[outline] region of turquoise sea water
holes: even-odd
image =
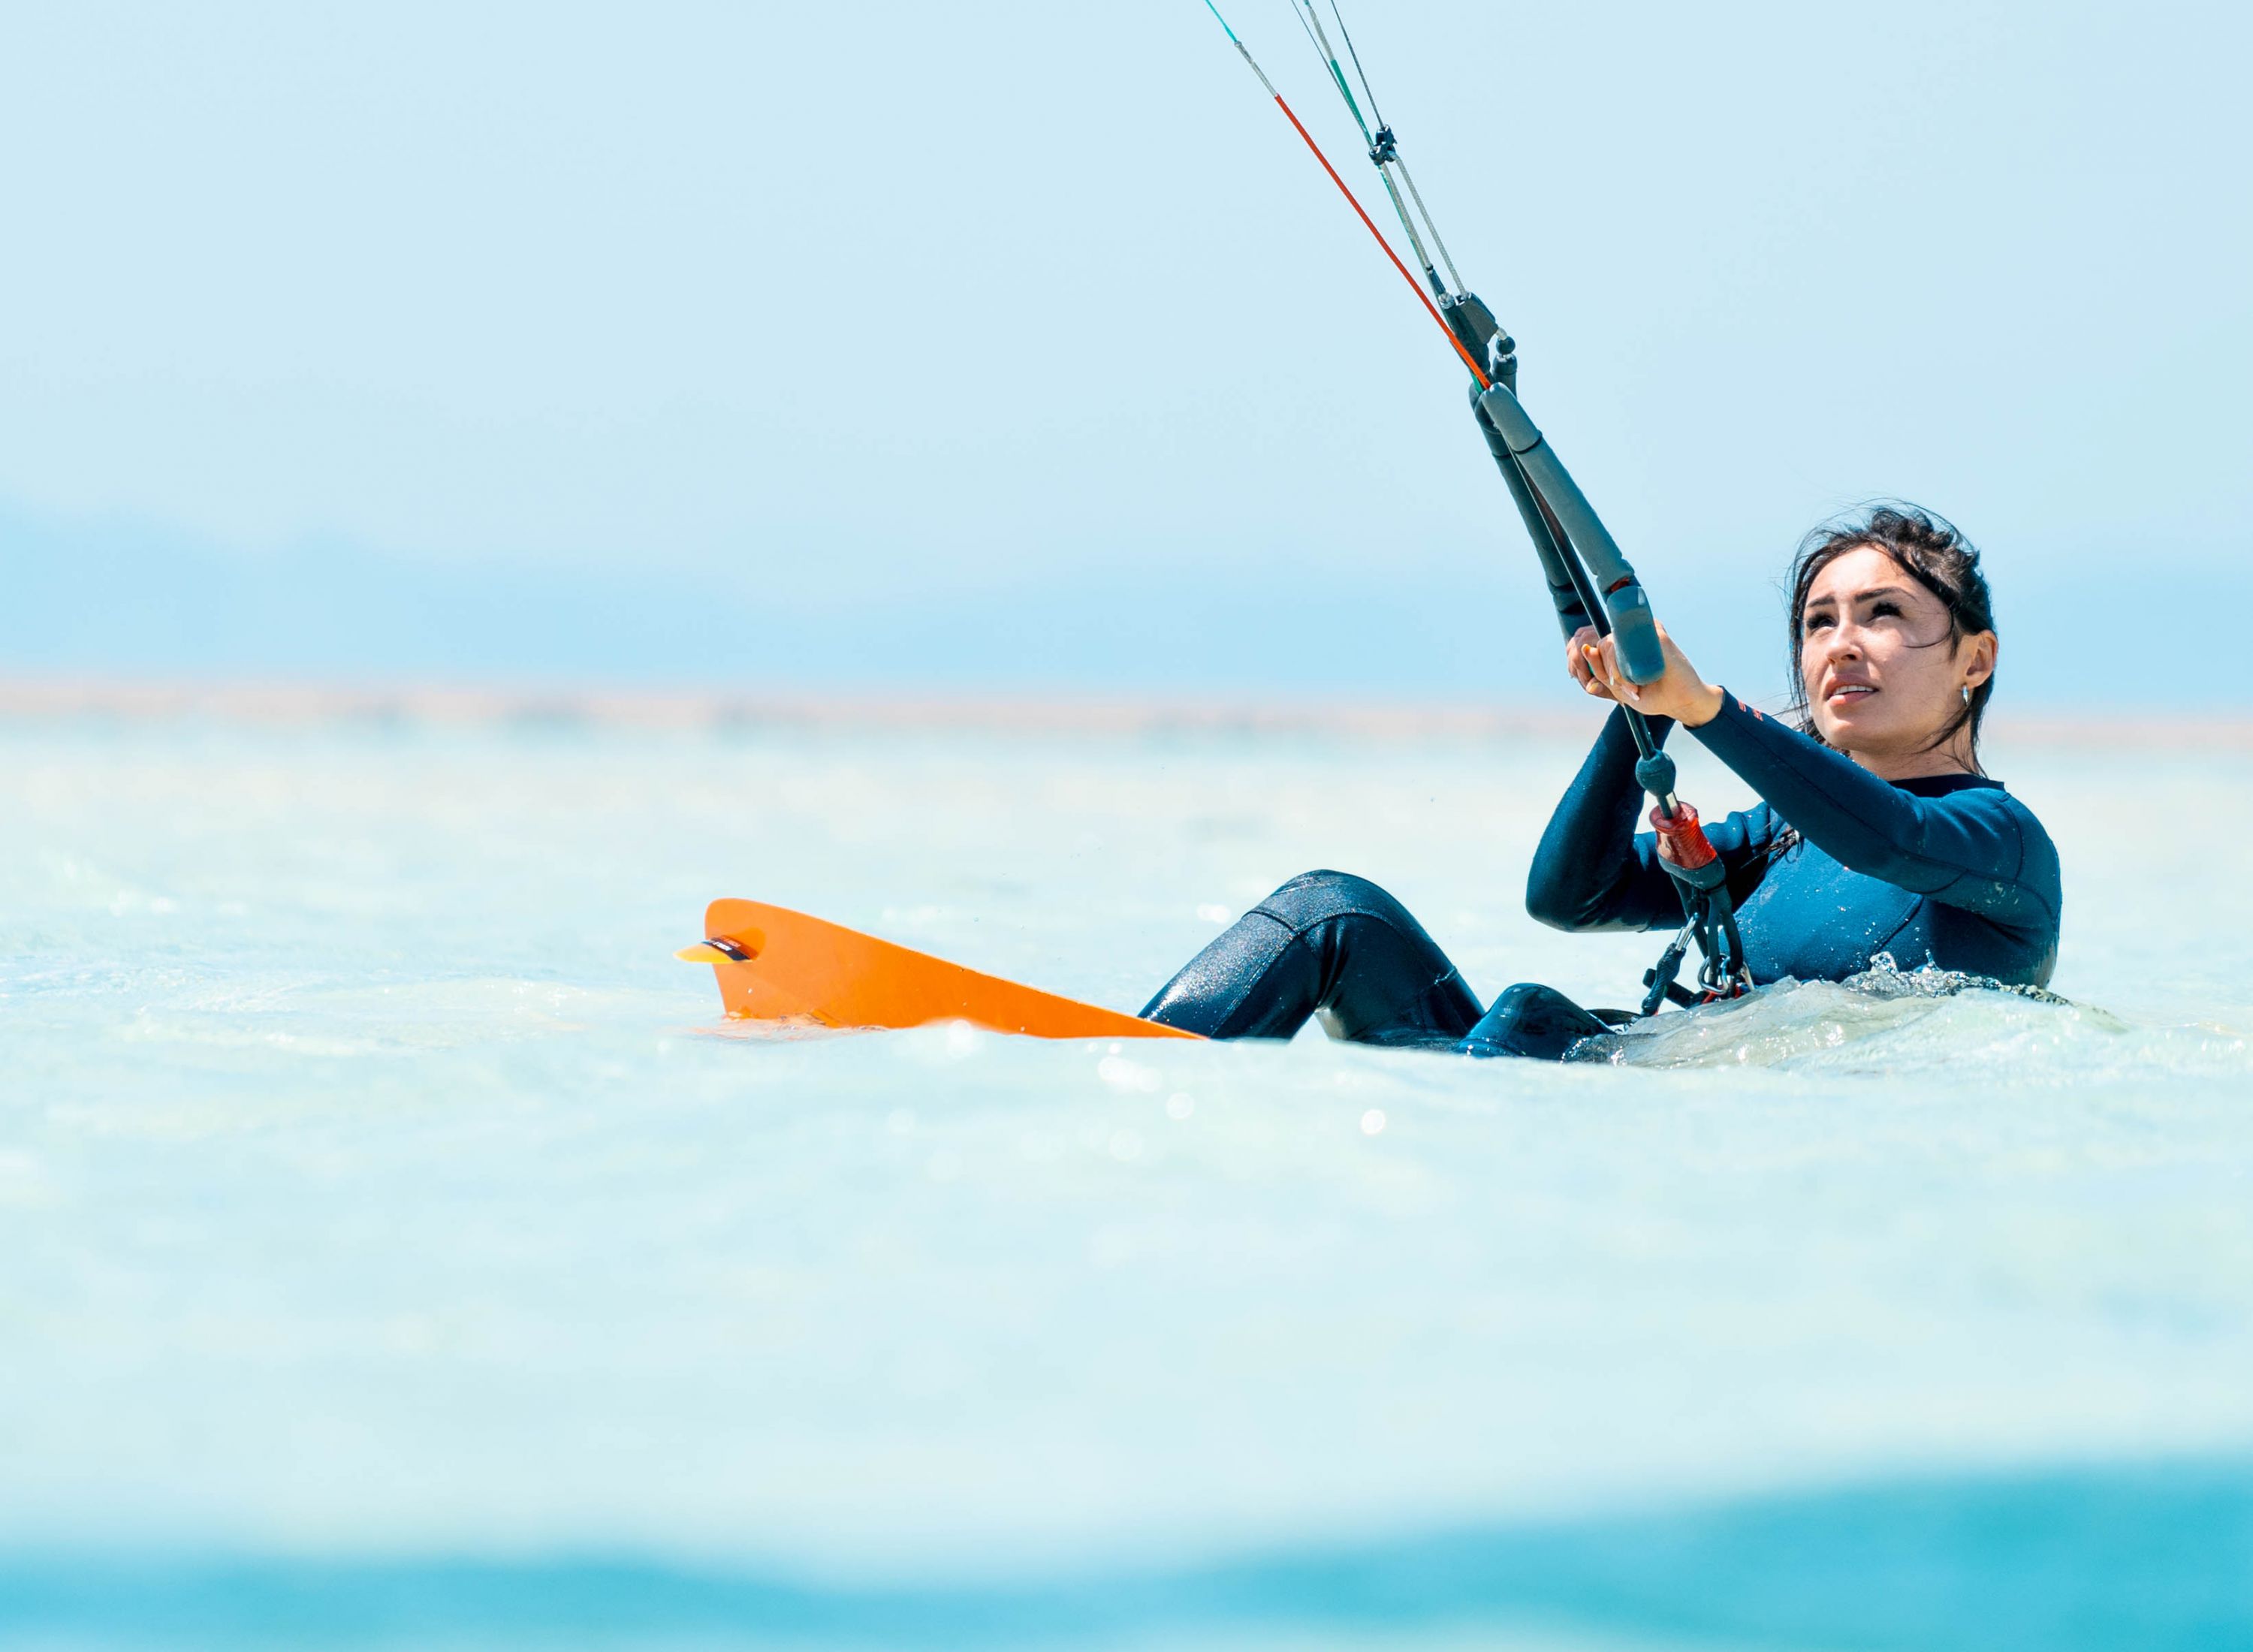
[[[1570,739],[638,730],[580,725],[51,721],[0,727],[0,1642],[26,1646],[887,1645],[1881,1649],[2253,1645],[2253,898],[2229,847],[2253,797],[2235,761],[2191,748],[1998,743],[1991,765],[2052,824],[2066,858],[2066,1006],[1789,987],[1629,1043],[1616,1063],[1556,1069],[1336,1047],[1046,1044],[942,1027],[900,1035],[759,1038],[722,1023],[709,972],[673,961],[715,895],[774,899],[1055,989],[1131,1008],[1231,916],[1294,871],[1339,865],[1399,892],[1487,993],[1534,978],[1600,1003],[1626,999],[1653,943],[1541,931],[1519,905],[1525,856],[1579,750]],[[1742,791],[1693,764],[1686,790],[1712,813]]]

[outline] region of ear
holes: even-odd
[[[1996,669],[1999,646],[1998,638],[1993,631],[1986,631],[1965,638],[1958,646],[1965,670],[1965,687],[1976,688],[1991,678]]]

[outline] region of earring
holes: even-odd
[[[1970,685],[1964,685],[1961,691],[1964,703],[1968,707],[1971,703],[1972,696],[1972,690]]]

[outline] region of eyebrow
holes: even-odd
[[[1849,600],[1858,603],[1881,596],[1907,596],[1910,594],[1906,588],[1895,584],[1855,592]],[[1810,596],[1805,606],[1809,609],[1835,605],[1836,599],[1828,596]]]

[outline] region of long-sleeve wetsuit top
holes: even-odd
[[[1931,965],[2015,984],[2046,985],[2054,969],[2062,894],[2058,854],[2039,819],[1998,782],[1968,773],[1886,782],[1837,751],[1750,708],[1725,691],[1722,712],[1691,734],[1755,790],[1763,801],[1705,828],[1726,866],[1754,980],[1842,979],[1866,970],[1881,951],[1905,970]],[[1681,902],[1650,833],[1636,833],[1643,798],[1633,771],[1637,752],[1622,712],[1615,709],[1544,833],[1528,879],[1528,910],[1547,924],[1574,931],[1674,929],[1683,923]],[[1652,719],[1653,733],[1663,741],[1671,721]]]

